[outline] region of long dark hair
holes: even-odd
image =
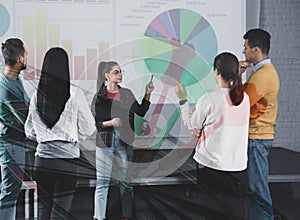
[[[59,47],[55,47],[48,50],[44,58],[41,74],[38,86],[37,97],[37,110],[42,120],[46,125],[50,129],[55,125],[64,109],[66,103],[70,96],[70,84],[69,65],[68,56],[65,50]]]
[[[237,106],[241,103],[244,97],[244,89],[242,83],[241,77],[238,75],[239,67],[239,62],[236,56],[228,52],[223,52],[215,57],[214,64],[214,69],[217,69],[218,73],[219,74],[220,74],[224,81],[228,83],[228,87],[230,88],[230,94],[229,92],[230,98],[231,100],[234,105]]]
[[[101,87],[104,87],[106,78],[105,77],[105,73],[109,73],[112,70],[113,66],[120,65],[117,62],[113,61],[109,61],[107,62],[103,61],[99,63],[98,68],[97,85],[97,93]]]

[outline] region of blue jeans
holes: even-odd
[[[21,142],[8,143],[8,142],[4,143],[0,143],[5,150],[5,157],[10,159],[0,159],[1,167],[1,180],[2,184],[0,198],[0,219],[10,220],[14,220],[16,217],[16,205],[19,194],[21,190],[22,182],[24,174],[25,160],[25,154],[26,150],[25,147],[25,143]]]
[[[112,141],[112,146],[108,147],[96,147],[96,170],[97,180],[94,200],[95,204],[94,211],[94,218],[101,220],[106,218],[106,212],[108,192],[109,186],[112,179],[117,182],[120,188],[121,206],[122,217],[132,217],[133,201],[133,188],[131,184],[126,181],[127,177],[128,163],[127,145],[121,142],[118,135],[113,134]]]
[[[268,176],[269,170],[268,157],[270,150],[272,147],[273,140],[248,139],[248,165],[247,170],[249,185],[251,192],[251,196],[248,200],[247,205],[247,213],[248,219],[254,220],[267,219],[273,219],[273,214],[272,201],[269,189],[268,182]]]

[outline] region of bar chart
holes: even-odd
[[[88,1],[32,1],[18,1],[15,6],[16,13],[17,35],[22,37],[27,46],[28,54],[28,67],[24,75],[24,80],[35,80],[39,78],[41,68],[44,55],[49,48],[58,46],[64,48],[67,52],[69,56],[70,73],[72,80],[96,80],[97,76],[97,65],[102,60],[108,60],[110,57],[110,48],[113,39],[112,32],[112,7],[109,1],[89,1],[94,4],[87,4]]]

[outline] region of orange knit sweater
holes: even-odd
[[[248,95],[250,99],[250,110],[249,133],[249,139],[274,139],[274,128],[276,124],[276,120],[278,105],[278,94],[280,85],[278,75],[276,70],[273,64],[269,63],[265,64],[255,72],[251,73],[247,81],[244,85],[245,87],[245,91]]]

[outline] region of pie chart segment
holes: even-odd
[[[142,42],[142,47],[141,45],[143,57],[147,57],[146,58],[150,57],[154,57],[165,54],[166,53],[171,53],[174,48],[173,47],[173,46],[168,43],[164,42],[161,38],[152,38],[146,37]],[[156,46],[153,46],[154,45]]]
[[[187,10],[180,10],[180,40],[181,44],[188,42],[187,38],[195,29],[195,27],[201,18],[201,16],[197,14]]]
[[[157,76],[161,76],[165,73],[169,66],[169,60],[171,59],[172,53],[171,51],[163,54],[158,55],[153,57],[145,58],[144,61],[146,64],[150,72],[156,75]]]
[[[170,34],[172,33],[169,33],[168,29],[168,25],[166,25],[161,21],[160,17],[158,17],[154,19],[149,27],[150,28],[154,30],[158,36],[163,36],[167,39],[171,39],[174,37]],[[151,36],[152,32],[147,33]]]
[[[204,78],[205,78],[207,72],[210,72],[211,68],[203,58],[199,56],[197,56],[195,57],[189,61],[183,70],[181,75],[180,82],[184,85],[189,85],[197,83],[200,81]]]
[[[214,64],[213,63],[214,57],[216,56],[217,50],[217,41],[214,31],[211,27],[212,26],[208,26],[188,42],[194,45],[196,52],[197,50],[198,56],[204,57],[202,58],[207,61],[208,65]]]
[[[149,26],[146,31],[145,34],[146,37],[150,37],[160,41],[164,42],[168,44],[169,42],[168,38],[164,37],[166,36],[161,33],[164,31],[160,31],[158,30],[153,26]]]
[[[180,9],[175,9],[168,11],[170,22],[171,23],[173,24],[173,28],[174,28],[176,34],[176,38],[174,39],[177,39],[179,42],[180,36]]]
[[[159,16],[159,18],[166,28],[168,32],[171,37],[171,38],[175,39],[179,39],[179,38],[176,33],[174,28],[174,24],[170,22],[173,20],[171,20],[169,12],[168,11],[166,12],[161,14],[161,16]]]
[[[199,20],[198,20],[197,24],[194,27],[190,33],[187,39],[185,40],[188,42],[189,42],[194,38],[198,36],[203,31],[208,28],[210,29],[210,26],[208,22],[203,18]]]

